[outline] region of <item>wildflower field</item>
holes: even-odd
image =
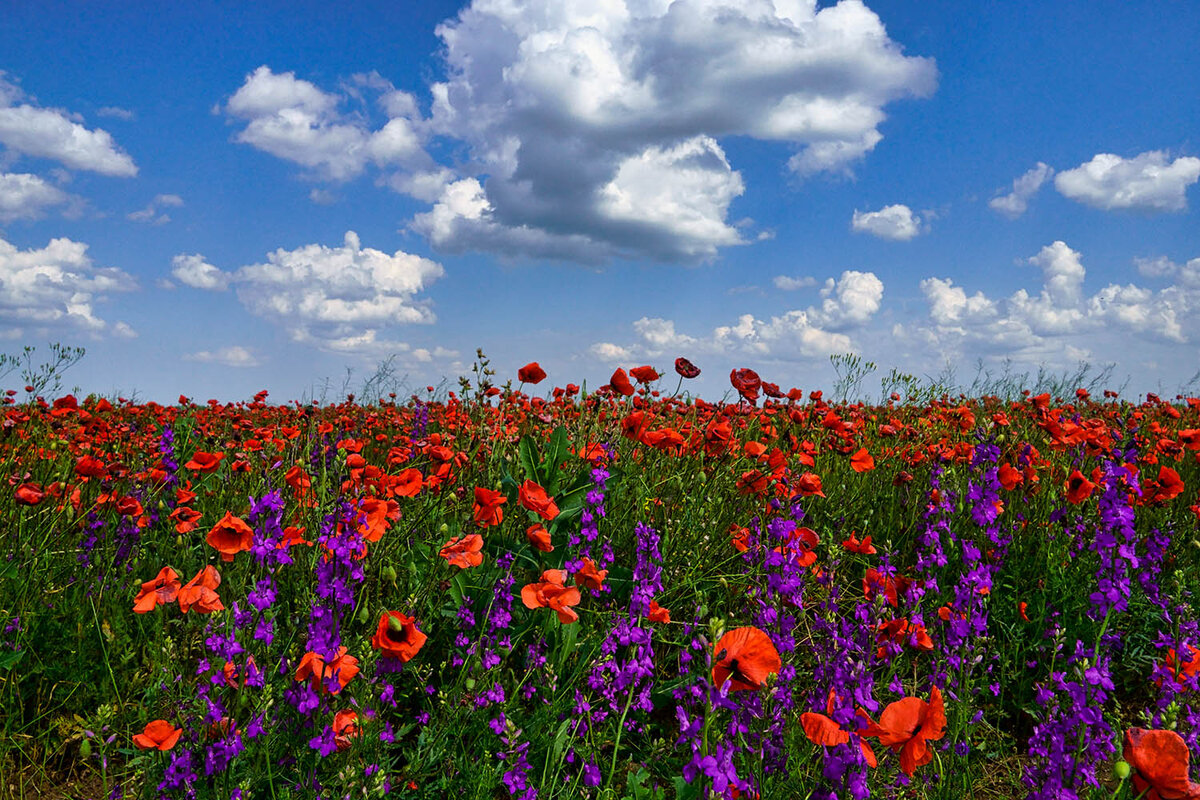
[[[819,392],[785,391],[745,368],[731,373],[732,399],[710,404],[678,390],[698,370],[681,358],[666,376],[649,366],[617,371],[599,391],[555,386],[535,362],[498,387],[485,361],[453,392],[319,404],[269,404],[266,391],[243,403],[152,403],[8,394],[0,440],[6,482],[0,490],[0,795],[16,797],[683,798],[1200,798],[1190,760],[1200,734],[1200,399],[1037,394],[828,403]]]

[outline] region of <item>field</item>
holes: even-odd
[[[555,386],[534,363],[499,386],[484,360],[456,391],[319,404],[270,404],[266,391],[243,403],[138,403],[98,398],[7,396],[0,442],[6,485],[0,492],[0,796],[65,797],[733,798],[1200,797],[1188,753],[1197,751],[1200,674],[1200,399],[1039,394],[891,399],[878,404],[834,402],[735,370],[732,399],[714,405],[678,392],[691,372],[685,361],[665,377],[649,367],[619,372],[597,392]]]

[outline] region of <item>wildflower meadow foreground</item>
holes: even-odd
[[[554,387],[535,362],[498,387],[484,359],[456,391],[325,404],[270,404],[265,390],[246,403],[152,403],[7,394],[0,445],[6,483],[0,493],[0,795],[16,797],[207,798],[869,798],[1200,798],[1193,756],[1200,757],[1200,399],[1039,394],[891,399],[877,405],[826,401],[820,392],[785,391],[746,368],[731,374],[732,399],[711,404],[678,391],[700,371],[683,358],[668,377],[649,365],[616,372],[599,391]]]

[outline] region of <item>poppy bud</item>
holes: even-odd
[[[444,522],[439,525],[439,533],[443,535],[447,534],[449,532],[449,528],[448,523]]]
[[[85,759],[90,757],[92,753],[92,747],[89,739],[85,738],[81,742],[79,746],[79,755]]]
[[[367,624],[370,620],[370,612],[368,606],[364,605],[361,609],[358,615],[358,622],[361,624]]]
[[[183,539],[182,535],[177,535],[176,539],[176,543],[177,547],[182,547],[184,543],[183,544]]]
[[[468,677],[465,681],[465,688],[469,691],[473,691],[476,685],[476,682],[474,678]]]
[[[405,625],[404,621],[390,613],[388,616],[388,629],[394,633],[400,633],[404,631]]]
[[[1115,778],[1119,780],[1123,781],[1129,778],[1131,774],[1131,768],[1130,764],[1123,760],[1119,760],[1114,763],[1112,771]]]
[[[397,577],[396,569],[390,565],[383,567],[381,573],[381,577],[385,580],[393,584],[395,584]]]

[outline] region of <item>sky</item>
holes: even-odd
[[[784,388],[829,389],[837,378],[830,356],[854,354],[879,366],[861,390],[878,396],[889,371],[970,382],[973,375],[1111,368],[1110,387],[1175,396],[1200,369],[1200,92],[1200,6],[1184,1],[1079,3],[871,0],[529,0],[187,3],[9,0],[0,35],[0,353],[57,342],[87,349],[64,382],[83,391],[171,403],[178,395],[236,401],[267,388],[273,401],[335,399],[386,365],[401,391],[456,386],[483,350],[501,382],[537,360],[553,385],[606,383],[616,367],[655,366],[674,390],[673,360],[683,355],[703,370],[686,388],[713,401],[730,391],[729,371],[746,367]]]

